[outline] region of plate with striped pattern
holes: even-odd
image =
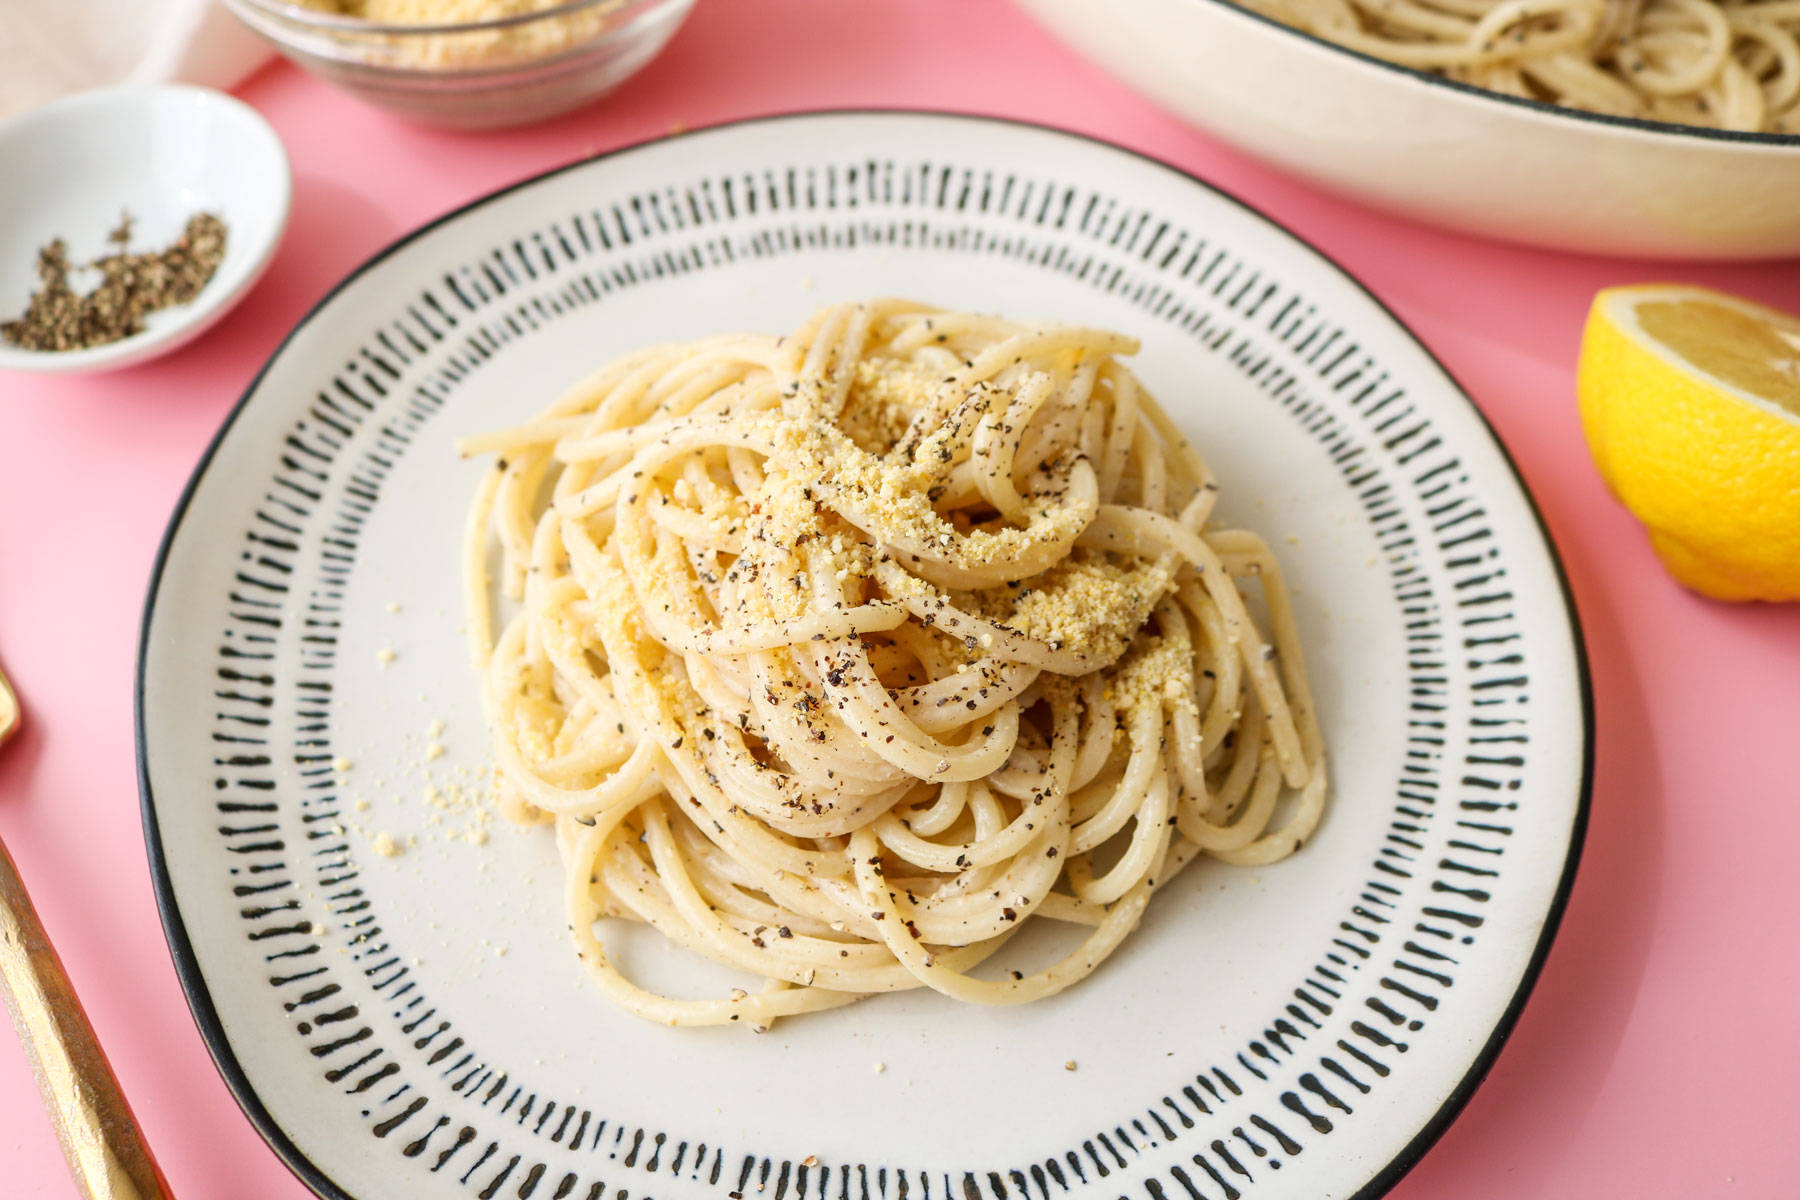
[[[167,934],[197,1022],[246,1115],[320,1196],[578,1200],[1249,1200],[1378,1196],[1415,1163],[1465,1103],[1520,1013],[1565,904],[1586,821],[1592,721],[1579,629],[1559,564],[1522,481],[1475,407],[1417,340],[1355,280],[1279,225],[1180,170],[1077,135],[978,117],[846,111],[762,119],[683,134],[579,162],[482,199],[403,238],[352,274],[292,331],[243,396],[184,492],[159,556],[143,622],[137,720],[146,836]],[[643,344],[738,330],[785,331],[821,304],[876,295],[1118,328],[1143,340],[1133,366],[1217,471],[1225,517],[1266,536],[1285,562],[1334,771],[1331,804],[1318,834],[1294,858],[1255,870],[1202,862],[1159,891],[1140,930],[1093,977],[1057,996],[1012,1010],[967,1007],[928,992],[902,993],[750,1031],[659,1028],[614,1008],[586,980],[566,940],[556,851],[547,832],[493,819],[487,737],[460,630],[458,539],[480,465],[456,457],[457,436],[519,422],[597,364]],[[682,955],[640,929],[611,937],[634,973],[678,989],[702,976]]]

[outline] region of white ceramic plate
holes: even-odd
[[[1418,343],[1363,289],[1289,233],[1179,171],[1069,134],[972,118],[868,112],[778,118],[701,131],[578,164],[485,199],[405,239],[357,272],[301,323],[257,379],[202,464],[173,521],[144,618],[139,721],[147,835],[173,952],[203,1032],[250,1117],[302,1178],[327,1197],[817,1198],[1302,1197],[1377,1195],[1415,1161],[1461,1106],[1512,1024],[1547,947],[1570,882],[1585,811],[1588,713],[1579,640],[1557,565],[1515,472],[1475,409]],[[646,342],[741,329],[786,330],[822,301],[895,293],[976,309],[1104,323],[1142,335],[1139,370],[1217,467],[1230,516],[1269,535],[1288,564],[1336,775],[1328,820],[1300,856],[1260,871],[1201,864],[1155,899],[1143,929],[1093,978],[1056,999],[993,1011],[910,992],[778,1025],[773,1032],[661,1029],[618,1011],[586,981],[565,937],[551,835],[497,824],[485,846],[456,837],[474,818],[425,804],[420,792],[479,777],[487,746],[459,632],[457,544],[479,465],[455,458],[452,438],[521,419],[595,364]],[[626,938],[629,968],[676,985],[706,975],[653,937]],[[399,858],[373,852],[377,832],[414,840]],[[425,757],[433,720],[448,754]]]
[[[1017,0],[1072,46],[1173,111],[1245,151],[1368,204],[1464,232],[1581,253],[1676,259],[1781,259],[1800,253],[1800,135],[1733,132],[1606,116],[1494,93],[1348,50],[1223,0]]]
[[[124,86],[84,93],[39,107],[0,126],[0,316],[9,319],[20,313],[37,285],[35,266],[39,248],[58,237],[66,241],[71,262],[86,262],[103,253],[123,210],[133,217],[132,251],[169,246],[196,212],[213,212],[227,223],[226,252],[213,277],[191,303],[150,313],[141,332],[111,344],[63,352],[30,351],[0,341],[0,369],[61,373],[111,370],[145,361],[180,346],[206,330],[243,297],[269,264],[287,223],[292,173],[277,133],[255,110],[225,93],[186,85]],[[97,281],[79,272],[71,281],[78,290]]]

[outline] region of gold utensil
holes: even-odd
[[[0,842],[0,981],[16,1028],[34,1067],[39,1087],[54,1122],[62,1149],[82,1196],[89,1200],[170,1200],[169,1190],[149,1151],[66,974],[46,935],[5,846]],[[0,744],[17,731],[21,717],[17,697],[0,671]]]

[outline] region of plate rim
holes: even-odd
[[[1577,601],[1560,551],[1537,500],[1498,431],[1455,376],[1405,321],[1356,275],[1308,239],[1234,193],[1169,160],[1095,135],[1017,118],[950,109],[876,106],[787,110],[742,117],[643,139],[568,161],[481,194],[430,219],[384,245],[345,274],[299,318],[266,357],[209,440],[178,497],[156,551],[141,612],[133,690],[133,738],[144,839],[159,917],[183,997],[216,1069],[252,1127],[288,1169],[323,1200],[364,1200],[347,1191],[299,1149],[267,1108],[231,1046],[179,910],[149,778],[145,714],[145,681],[151,625],[173,541],[190,512],[195,494],[223,442],[283,351],[351,284],[418,239],[476,209],[551,178],[641,148],[733,128],[819,117],[918,117],[969,121],[1055,135],[1116,151],[1174,173],[1250,214],[1314,255],[1372,302],[1418,349],[1480,423],[1519,490],[1539,534],[1560,593],[1573,653],[1581,721],[1581,771],[1567,852],[1541,928],[1514,993],[1466,1071],[1414,1136],[1349,1198],[1375,1200],[1387,1194],[1443,1136],[1483,1082],[1515,1028],[1539,978],[1567,910],[1586,839],[1592,805],[1595,759],[1595,718],[1591,672]]]

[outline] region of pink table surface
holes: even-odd
[[[1518,1029],[1464,1115],[1393,1195],[1399,1200],[1507,1197],[1800,1196],[1800,1138],[1793,1133],[1793,1084],[1800,1061],[1800,872],[1792,849],[1800,839],[1800,606],[1723,607],[1683,592],[1660,571],[1635,523],[1608,496],[1591,467],[1572,406],[1572,372],[1584,310],[1597,287],[1669,276],[1709,283],[1800,312],[1800,265],[1674,267],[1536,253],[1421,229],[1317,193],[1191,131],[1077,58],[1000,0],[704,0],[662,58],[604,104],[529,131],[460,136],[405,126],[284,65],[266,70],[240,91],[285,137],[297,177],[293,223],[269,275],[218,329],[163,361],[106,377],[53,380],[0,374],[0,650],[30,712],[25,732],[0,758],[0,825],[177,1194],[185,1200],[297,1200],[306,1194],[242,1117],[213,1068],[187,1011],[161,935],[140,835],[130,702],[140,602],[163,524],[201,448],[277,340],[340,275],[395,236],[472,197],[576,157],[690,126],[761,113],[838,106],[923,106],[1007,115],[1084,131],[1174,162],[1240,195],[1344,263],[1417,330],[1491,417],[1540,502],[1572,576],[1592,657],[1598,719],[1598,771],[1587,850],[1561,935]],[[0,1200],[74,1195],[18,1046],[0,1035]]]

